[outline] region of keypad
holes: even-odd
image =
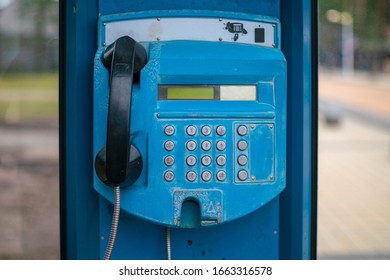
[[[215,182],[222,183],[227,181],[226,160],[232,156],[227,154],[227,148],[226,143],[227,129],[224,125],[218,124],[192,124],[184,125],[173,123],[168,123],[162,128],[165,135],[164,145],[165,153],[163,161],[167,169],[164,172],[164,178],[166,182],[183,182],[192,183],[199,182],[204,183]],[[184,158],[180,159],[179,155]]]
[[[184,184],[194,184],[194,187],[199,187],[194,183],[203,184],[207,184],[210,188],[214,184],[238,184],[236,185],[254,183],[269,179],[274,176],[261,177],[263,171],[258,171],[254,163],[259,161],[254,157],[259,150],[262,154],[261,148],[264,142],[268,146],[272,145],[272,129],[275,125],[258,121],[246,123],[245,120],[240,120],[229,122],[224,121],[219,124],[217,119],[207,120],[195,119],[193,123],[187,123],[183,120],[176,120],[164,123],[161,127],[161,131],[163,138],[163,145],[161,161],[163,164],[163,172],[162,176],[165,182],[179,185]],[[258,146],[253,146],[251,143],[255,141]],[[265,142],[258,141],[259,139]]]

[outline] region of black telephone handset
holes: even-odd
[[[108,108],[106,146],[101,149],[96,157],[95,166],[97,174],[102,181],[108,185],[131,185],[137,180],[141,173],[142,169],[142,158],[137,148],[130,144],[131,103],[132,99],[133,76],[143,68],[147,61],[147,54],[144,47],[128,36],[124,36],[117,39],[112,45],[108,46],[103,55],[103,63],[110,72],[110,90]]]

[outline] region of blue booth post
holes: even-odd
[[[95,168],[95,161],[105,145],[107,130],[107,107],[109,95],[113,95],[114,89],[110,87],[109,73],[110,63],[102,59],[106,55],[111,59],[108,46],[121,35],[122,22],[138,19],[160,18],[202,18],[197,23],[201,24],[213,18],[233,34],[230,43],[218,42],[141,42],[148,53],[149,62],[142,70],[140,81],[134,80],[132,114],[141,115],[153,107],[155,119],[144,120],[132,119],[132,140],[142,157],[143,170],[130,188],[121,188],[121,212],[116,242],[112,254],[112,259],[165,259],[167,255],[166,235],[168,231],[171,250],[169,254],[174,259],[316,259],[317,144],[317,2],[308,0],[186,1],[144,1],[75,0],[60,2],[60,149],[61,259],[102,259],[108,242],[113,211],[114,191]],[[167,157],[164,150],[156,149],[160,140],[173,133],[174,143],[188,141],[178,133],[188,128],[187,117],[191,121],[191,126],[202,130],[203,138],[210,134],[202,128],[226,127],[225,133],[218,132],[210,139],[227,146],[215,148],[210,157],[225,155],[227,163],[210,164],[211,173],[219,174],[213,179],[207,178],[202,165],[198,170],[202,175],[196,182],[210,182],[198,190],[184,164],[173,165],[176,175],[160,169],[160,163],[152,157]],[[231,86],[255,84],[257,89],[252,98],[250,85],[241,87],[250,101],[238,101],[224,92]],[[198,211],[200,227],[184,222],[183,207],[187,201],[197,203],[198,210],[188,210],[191,215]],[[203,94],[205,101],[176,101],[184,96],[173,89],[179,84],[187,99],[198,98],[190,94],[195,90]],[[190,115],[182,111],[172,112],[170,104],[191,109],[197,104],[204,104]],[[245,140],[251,148],[236,164],[236,159],[247,147],[237,146]],[[254,31],[254,42],[244,42],[245,35]],[[205,121],[211,109],[216,109],[206,126]],[[248,30],[243,28],[254,22],[261,24]],[[188,151],[179,151],[176,156],[188,157]],[[142,110],[138,103],[155,104]],[[119,52],[115,44],[112,65],[116,65],[115,52]],[[179,179],[178,171],[188,175],[186,179]],[[165,135],[152,132],[157,126]],[[225,52],[237,56],[226,59]],[[256,148],[256,143],[262,143],[266,148]],[[249,160],[249,169],[242,169],[247,163],[243,159]],[[200,148],[197,157],[204,157],[204,153]],[[147,132],[142,132],[142,125],[148,126]],[[148,95],[141,100],[141,90]],[[208,102],[215,102],[207,111]],[[203,69],[204,61],[210,64]],[[231,100],[217,103],[224,98]],[[172,121],[168,126],[164,120]],[[262,100],[257,100],[261,92]]]

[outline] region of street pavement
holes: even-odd
[[[318,259],[390,259],[390,105],[390,79],[385,77],[372,77],[359,74],[354,77],[343,77],[337,74],[323,73],[319,80],[319,96],[321,100],[319,122],[319,157],[318,189],[319,197],[318,220]],[[330,106],[338,107],[339,122],[328,123],[325,116]]]

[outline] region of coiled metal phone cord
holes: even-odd
[[[171,260],[172,259],[171,256],[171,232],[169,227],[166,227],[166,246],[167,260]]]
[[[118,185],[114,187],[114,195],[115,197],[113,214],[111,227],[109,239],[106,249],[104,257],[104,260],[109,260],[114,246],[117,233],[118,226],[120,214],[120,186]]]

